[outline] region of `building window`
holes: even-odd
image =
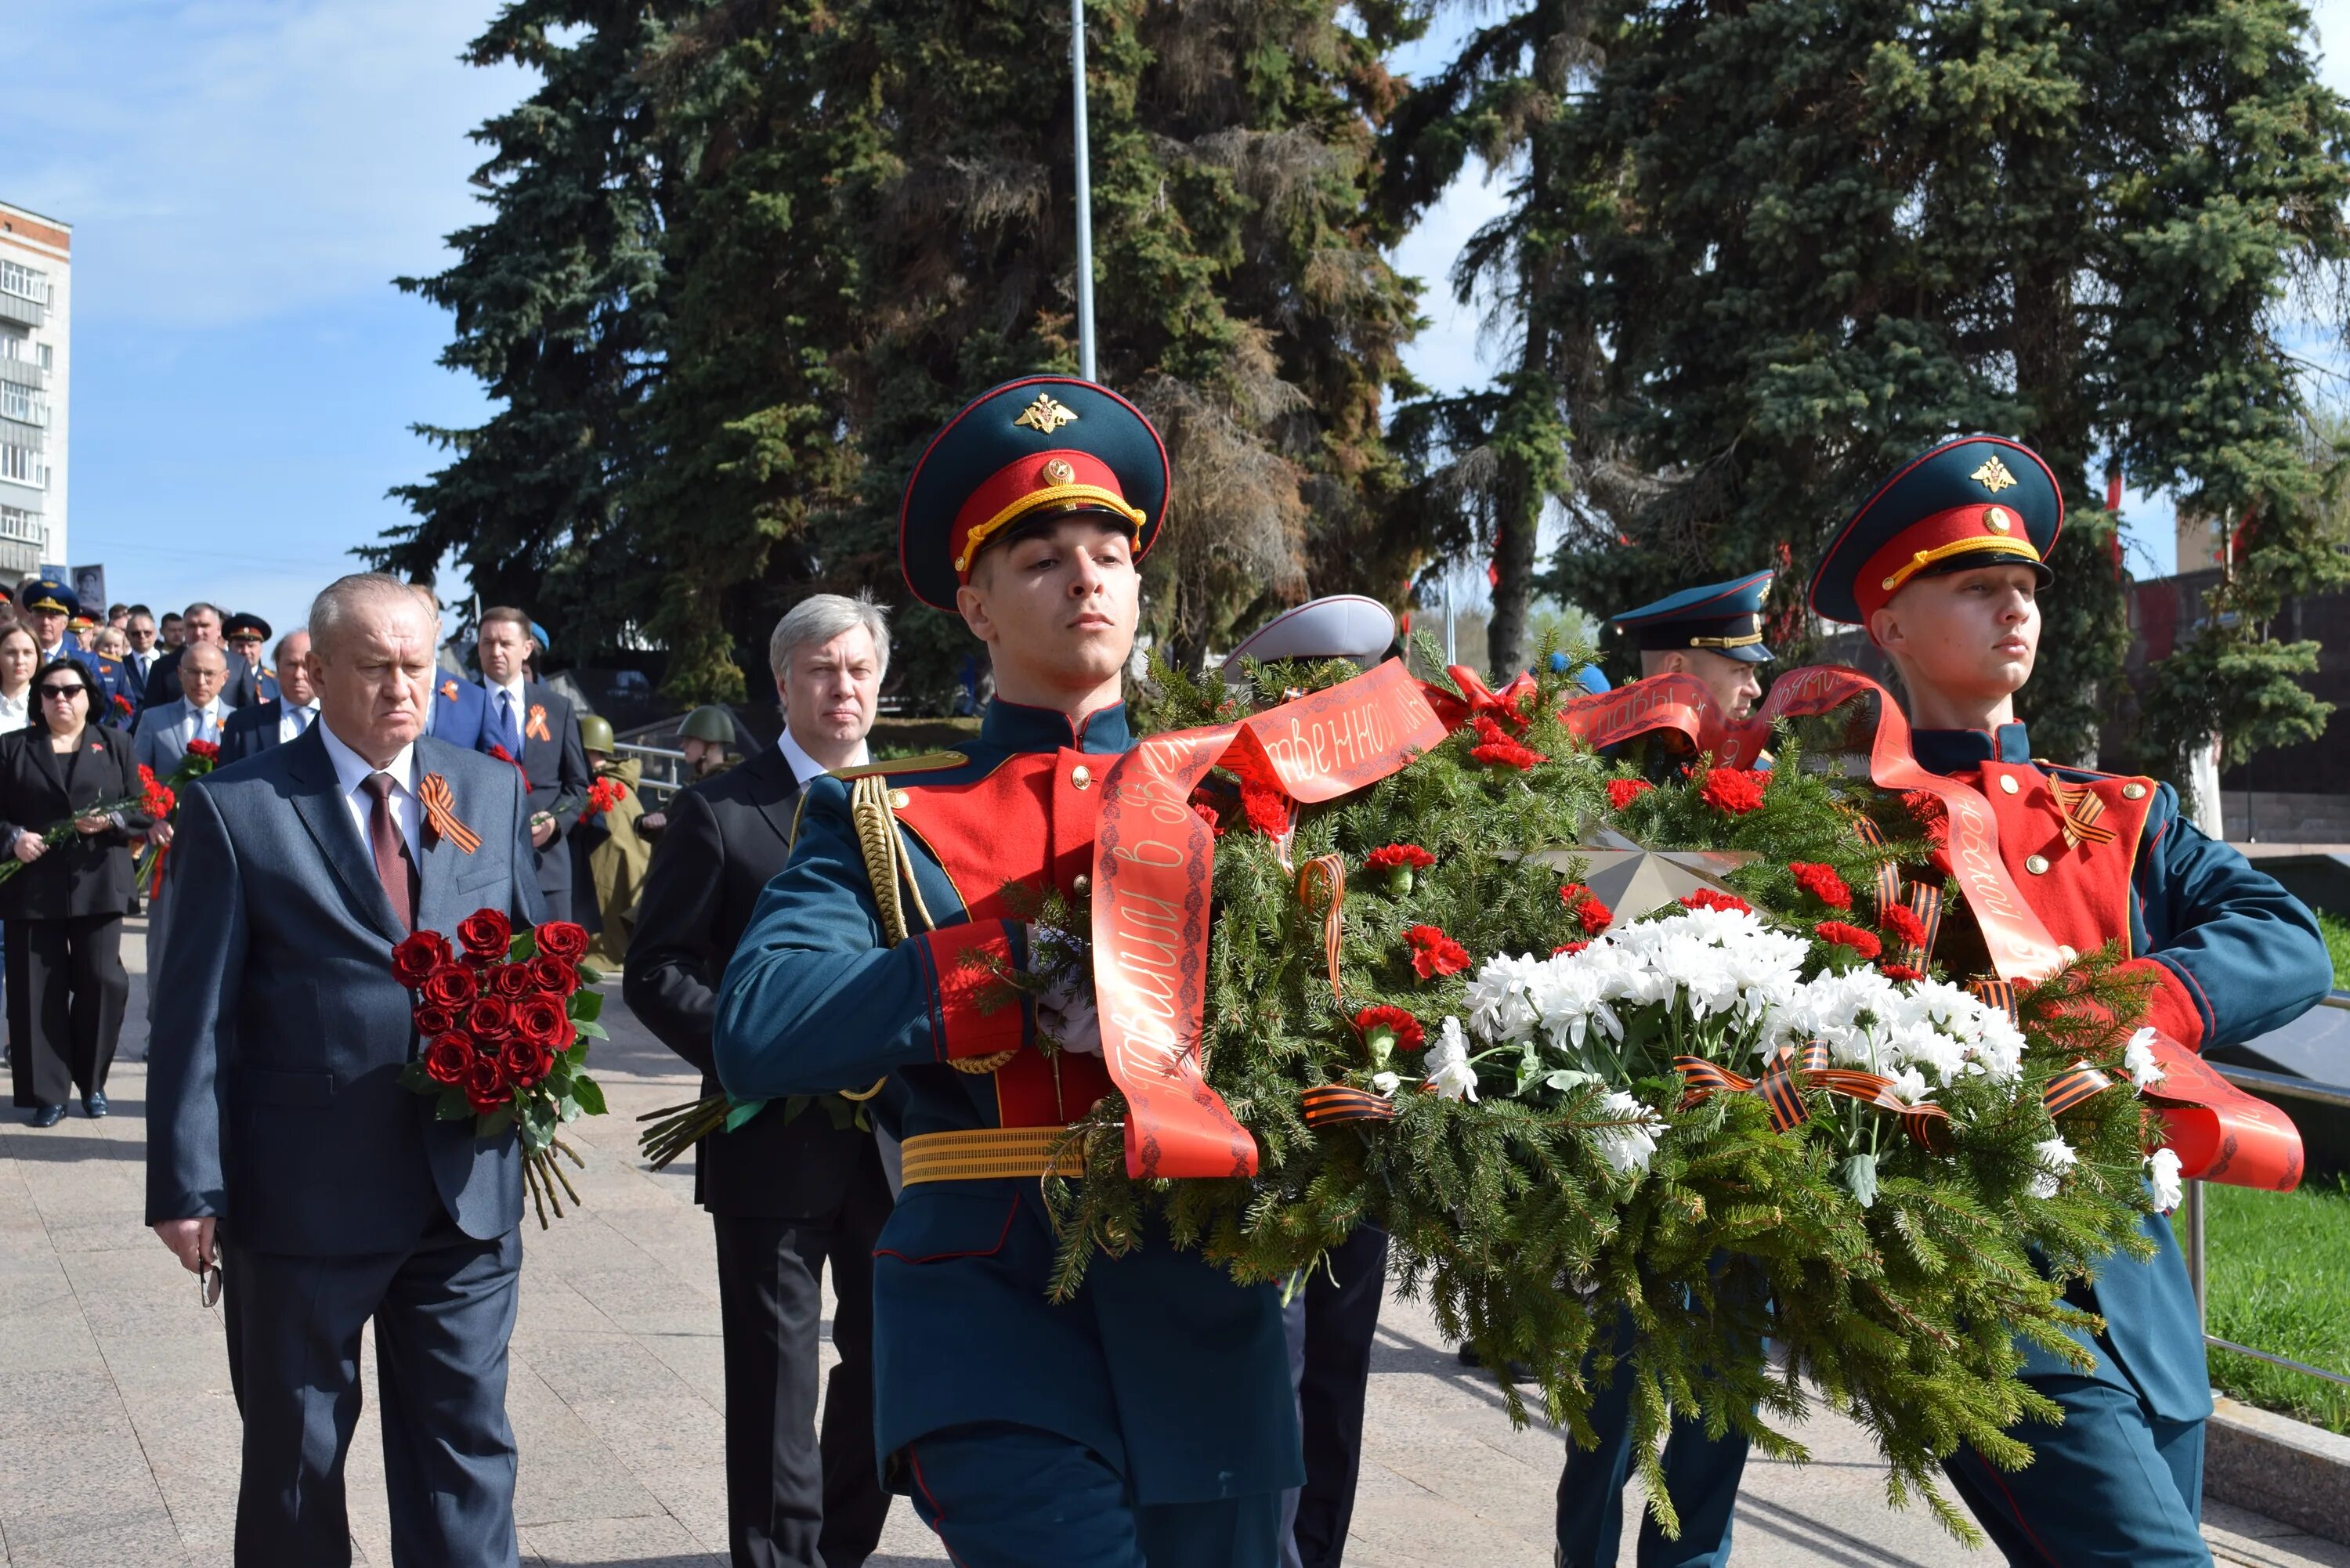
[[[0,329],[0,357],[23,362],[31,362],[34,358],[33,347],[25,334]]]
[[[0,380],[0,416],[34,425],[47,425],[46,400],[36,396],[31,389]]]
[[[0,259],[0,291],[46,306],[49,299],[49,286],[46,274],[13,260]]]
[[[47,466],[38,454],[24,448],[0,443],[0,480],[6,480],[37,488],[47,488]]]
[[[0,538],[11,539],[42,547],[47,545],[47,530],[39,516],[17,507],[0,505]]]

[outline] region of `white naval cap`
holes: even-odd
[[[1398,635],[1393,613],[1379,601],[1359,595],[1338,595],[1311,601],[1284,612],[1234,648],[1222,668],[1228,684],[1237,684],[1245,679],[1244,661],[1252,659],[1263,664],[1284,660],[1349,659],[1367,668],[1385,655]]]

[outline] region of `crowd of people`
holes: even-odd
[[[78,643],[70,592],[44,578],[18,593],[22,629],[0,634],[0,822],[23,874],[0,886],[18,1103],[54,1124],[72,1090],[102,1115],[133,842],[169,849],[152,899],[148,1222],[222,1302],[243,1429],[235,1560],[249,1566],[349,1562],[342,1470],[359,1414],[360,1330],[374,1324],[394,1561],[514,1568],[516,1452],[504,1402],[521,1261],[522,1171],[515,1134],[440,1118],[399,1080],[418,1050],[416,1014],[390,960],[395,945],[463,938],[481,913],[546,930],[594,904],[629,1009],[733,1111],[695,1150],[695,1198],[712,1218],[723,1350],[729,1546],[735,1564],[848,1568],[875,1551],[894,1493],[973,1568],[1337,1568],[1347,1537],[1387,1239],[1366,1228],[1295,1293],[1245,1285],[1151,1227],[1093,1261],[1076,1301],[1051,1299],[1058,1238],[1041,1192],[1076,1123],[1115,1089],[1091,996],[1047,992],[1013,1007],[973,975],[1026,970],[1038,939],[1017,889],[1087,900],[1104,780],[1133,742],[1124,701],[1145,556],[1167,520],[1168,455],[1140,411],[1090,382],[1038,376],[985,393],[933,441],[908,483],[899,555],[914,598],[956,615],[984,647],[995,694],[958,750],[877,765],[868,752],[890,628],[872,601],[812,594],[780,618],[766,650],[784,732],[729,767],[732,720],[698,712],[683,727],[698,778],[654,812],[633,808],[615,736],[532,673],[546,639],[518,608],[481,615],[474,676],[447,659],[431,593],[375,573],[331,584],[265,665],[266,626],[199,604],[162,624],[127,606],[121,659]],[[2029,897],[2079,950],[2126,942],[2165,1031],[2191,1047],[2241,1038],[2331,976],[2313,919],[2279,887],[2182,821],[2159,786],[2033,763],[2012,698],[2031,672],[2062,496],[2046,466],[2016,443],[1975,437],[1927,452],[1877,492],[1839,535],[1811,585],[1817,614],[1864,627],[1900,670],[1920,764],[1981,793]],[[2166,1222],[2148,1217],[2146,1257],[2116,1252],[2078,1295],[2106,1326],[2022,1374],[2073,1419],[2012,1430],[2038,1458],[2010,1476],[1962,1444],[1948,1463],[1958,1490],[2011,1563],[2208,1563],[2197,1528],[2207,1386],[2187,1281]],[[1697,681],[1733,718],[1761,694],[1766,571],[1623,612],[1647,676]],[[1679,1423],[1664,1460],[1686,1531],[1642,1534],[1641,1563],[1726,1563],[1744,1441]],[[1620,1376],[1558,1486],[1558,1562],[1615,1562],[1632,1430]],[[2095,793],[2136,840],[2112,855],[2041,853],[2055,787]],[[108,804],[203,743],[223,759],[164,816]],[[1293,618],[1277,656],[1381,657],[1387,636],[1323,647]],[[837,1363],[818,1390],[826,1273]],[[574,867],[593,829],[608,858]]]

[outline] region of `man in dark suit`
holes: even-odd
[[[224,614],[216,606],[200,601],[189,606],[182,619],[182,644],[154,662],[149,676],[142,707],[174,701],[182,695],[177,670],[186,647],[207,642],[222,649],[228,666],[226,680],[219,700],[229,708],[247,706],[259,699],[253,667],[241,658],[229,657],[224,639]]]
[[[483,687],[454,673],[454,663],[444,663],[435,673],[432,698],[426,710],[425,733],[450,743],[486,753],[496,741],[489,732],[488,699]],[[432,613],[436,628],[440,625],[441,603],[432,586],[418,581],[411,586]]]
[[[206,891],[205,919],[189,921],[162,952],[153,1015],[147,1219],[192,1272],[224,1262],[229,1367],[244,1427],[234,1553],[239,1568],[351,1562],[342,1469],[359,1410],[359,1344],[373,1320],[394,1563],[515,1568],[515,1446],[503,1407],[520,1261],[521,1173],[513,1129],[478,1139],[471,1121],[436,1120],[433,1101],[398,1082],[415,1045],[409,998],[390,967],[392,947],[416,929],[446,935],[485,907],[528,924],[539,918],[522,782],[509,766],[418,735],[434,643],[413,594],[394,577],[363,573],[332,584],[312,607],[310,666],[322,716],[302,737],[191,784],[182,801],[172,875]],[[449,811],[481,840],[472,854],[432,826],[421,795],[436,776],[450,791]]]
[[[892,1201],[871,1135],[836,1119],[834,1105],[773,1105],[737,1129],[706,1137],[697,1149],[696,1198],[712,1215],[716,1235],[724,1348],[730,1546],[735,1568],[855,1568],[875,1549],[889,1503],[875,1469],[870,1351],[872,1248]],[[649,872],[627,958],[623,992],[634,1014],[702,1075],[704,1094],[717,1093],[712,1038],[718,981],[764,885],[785,863],[802,782],[835,768],[862,764],[888,650],[886,621],[872,601],[817,594],[795,607],[775,628],[769,653],[787,725],[777,744],[677,795]],[[821,1272],[829,1259],[838,1305],[830,1337],[841,1358],[827,1386],[822,1440],[815,1433]]]
[[[483,612],[477,644],[491,742],[518,762],[529,777],[533,845],[536,853],[538,882],[551,919],[569,919],[571,909],[571,856],[563,837],[585,805],[591,781],[571,703],[543,682],[527,679],[525,666],[536,646],[528,615],[516,608],[499,607]]]
[[[142,705],[153,666],[162,656],[164,650],[158,646],[158,627],[152,612],[145,605],[134,605],[130,607],[124,628],[129,649],[123,663],[134,680]]]
[[[274,652],[277,693],[248,707],[233,711],[223,728],[221,762],[224,764],[300,738],[317,720],[317,701],[305,664],[312,642],[306,628],[296,628],[279,640]]]

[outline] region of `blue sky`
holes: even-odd
[[[351,564],[348,552],[404,515],[383,492],[436,463],[409,423],[472,424],[486,408],[473,383],[434,364],[450,329],[445,314],[395,292],[389,279],[444,265],[443,234],[474,219],[472,128],[529,90],[520,73],[464,67],[457,55],[493,10],[485,0],[7,0],[13,112],[0,120],[0,197],[73,223],[76,232],[70,497],[74,564],[105,562],[113,595],[167,605],[206,597],[262,614],[281,629],[297,622],[317,587]],[[1401,265],[1430,283],[1431,327],[1407,358],[1421,379],[1447,388],[1479,380],[1492,345],[1443,285],[1461,239],[1498,207],[1496,191],[1471,173],[1400,251]],[[2140,571],[2168,570],[2171,552],[2167,505],[2137,497]],[[2350,40],[2350,0],[2316,6],[2322,36]],[[2348,43],[2328,65],[2334,85],[2350,92]]]

